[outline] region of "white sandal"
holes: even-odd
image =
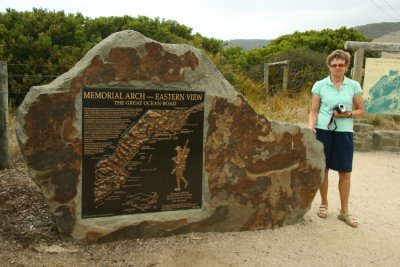
[[[323,218],[323,219],[327,218],[328,214],[328,206],[326,205],[322,205],[322,203],[319,207],[318,214],[317,212],[318,217]]]
[[[343,221],[350,226],[354,227],[352,228],[357,228],[358,226],[358,221],[351,215],[353,214],[347,213],[342,213],[342,212],[338,215],[338,219]]]

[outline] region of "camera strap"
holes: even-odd
[[[337,129],[337,125],[335,119],[334,114],[332,114],[330,121],[328,124],[327,128],[331,131],[335,131]],[[334,127],[332,130],[331,127],[332,123],[334,126]]]

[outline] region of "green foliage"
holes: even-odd
[[[382,124],[382,118],[379,116],[375,115],[371,115],[367,117],[367,122],[372,125],[378,127]]]
[[[297,94],[305,88],[310,88],[314,82],[326,76],[328,71],[325,62],[326,55],[322,53],[313,51],[307,48],[296,48],[294,49],[286,50],[282,52],[275,53],[266,57],[267,62],[278,62],[288,60],[289,62],[288,86],[290,94]],[[283,67],[270,67],[270,75],[269,79],[273,93],[278,91],[281,87],[283,74]]]
[[[226,48],[223,55],[227,58],[228,63],[237,66],[237,70],[247,73],[251,78],[258,78],[251,75],[251,69],[255,67],[259,67],[260,64],[263,64],[264,60],[267,55],[267,50],[264,48],[260,48],[249,50],[244,51],[241,47],[235,46],[237,47]]]
[[[232,47],[225,49],[224,54],[225,56],[228,60],[230,64],[238,66],[240,69],[244,69],[248,65],[247,62],[247,58],[245,54],[244,55],[243,50],[241,47],[237,46],[233,47]]]
[[[211,53],[217,53],[223,51],[223,41],[217,39],[204,37],[199,34],[192,35],[192,29],[175,21],[156,18],[152,19],[144,16],[140,16],[135,18],[127,16],[119,17],[101,17],[93,19],[88,18],[79,13],[75,14],[65,14],[63,10],[57,12],[38,9],[28,12],[18,12],[8,8],[5,13],[0,13],[0,60],[8,62],[9,68],[9,85],[10,97],[17,98],[17,104],[21,101],[24,94],[34,85],[45,84],[69,69],[94,46],[112,33],[128,29],[137,31],[152,39],[166,43],[179,43],[190,44]]]
[[[297,48],[308,48],[314,51],[326,54],[328,54],[334,50],[339,49],[344,49],[344,45],[345,41],[368,41],[366,37],[360,32],[352,28],[343,27],[335,30],[329,29],[325,29],[321,31],[317,31],[313,30],[304,32],[296,32],[292,34],[288,35],[284,35],[272,41],[266,48],[269,54],[279,52],[286,50]]]
[[[6,61],[9,65],[9,90],[13,93],[24,93],[33,85],[43,84],[48,82],[59,74],[69,69],[85,51],[82,50],[82,44],[86,44],[86,38],[83,32],[83,26],[85,22],[85,18],[80,14],[67,16],[63,11],[57,12],[49,12],[39,9],[35,9],[31,12],[18,12],[14,10],[7,9],[6,13],[0,13],[0,39],[4,42],[0,54],[0,60]],[[11,93],[11,97],[16,96]]]
[[[202,37],[202,43],[201,47],[207,51],[214,54],[223,51],[223,41],[218,39],[212,38]]]
[[[235,70],[239,72],[243,72],[255,81],[262,82],[264,78],[264,63],[271,63],[280,61],[289,60],[289,80],[288,89],[290,93],[297,94],[304,88],[310,87],[312,83],[326,75],[327,71],[325,64],[325,59],[328,54],[336,49],[343,49],[346,41],[367,41],[363,34],[355,29],[344,27],[336,30],[327,29],[320,31],[314,31],[298,32],[288,35],[284,35],[270,42],[268,46],[261,48],[245,51],[239,47],[232,47],[225,49],[224,54],[228,63],[236,67]],[[282,86],[283,67],[271,67],[269,75],[270,91],[275,94]],[[368,53],[368,56],[376,56],[380,54],[375,52],[373,53]]]
[[[258,82],[253,80],[249,76],[242,72],[238,70],[237,66],[233,64],[229,64],[226,57],[222,53],[218,53],[214,55],[209,55],[209,56],[216,66],[235,89],[245,96],[251,101],[256,102],[265,100],[266,96],[264,92],[264,87],[262,82]]]
[[[266,99],[263,90],[263,63],[290,60],[289,77],[289,91],[293,94],[299,93],[303,88],[307,88],[315,81],[326,75],[325,58],[328,53],[337,48],[343,48],[345,41],[366,41],[365,37],[358,30],[343,28],[334,31],[329,29],[318,31],[296,32],[290,35],[285,35],[271,41],[268,46],[250,50],[245,50],[239,47],[231,47],[224,50],[224,44],[222,40],[205,37],[197,33],[192,35],[192,29],[175,21],[141,16],[134,18],[129,16],[115,17],[101,17],[93,19],[86,17],[79,13],[75,14],[66,14],[62,11],[49,11],[41,9],[34,9],[29,12],[18,12],[8,8],[5,13],[0,13],[0,60],[6,61],[9,66],[9,92],[25,94],[34,85],[45,84],[69,69],[95,45],[112,33],[128,29],[137,31],[152,39],[166,43],[177,43],[188,44],[204,50],[231,84],[239,91],[250,99]],[[282,68],[270,68],[270,83],[276,90],[281,86],[282,76]]]

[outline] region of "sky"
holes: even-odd
[[[90,18],[126,15],[136,17],[140,15],[150,17],[176,21],[192,29],[192,33],[198,33],[204,36],[223,40],[240,39],[273,39],[286,34],[291,34],[297,31],[301,32],[309,30],[336,29],[344,26],[348,28],[372,23],[389,22],[400,22],[400,0],[337,0],[333,1],[317,0],[212,0],[118,0],[111,1],[96,0],[0,0],[0,12],[4,13],[9,8],[19,11],[32,11],[32,8],[41,8],[50,11],[62,11],[74,14],[78,12]]]

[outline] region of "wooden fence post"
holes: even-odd
[[[287,93],[288,82],[289,70],[289,61],[286,61],[286,64],[282,65],[284,66],[283,73],[283,92],[286,93]]]
[[[286,93],[287,93],[288,80],[289,72],[289,61],[287,60],[284,61],[271,63],[264,63],[264,83],[265,89],[267,96],[269,93],[269,67],[272,66],[282,66],[284,67],[283,74],[282,88],[285,94]]]
[[[8,76],[7,65],[5,61],[0,61],[0,170],[10,167],[9,166],[8,140]]]
[[[269,64],[266,64],[265,62],[264,67],[264,80],[265,92],[268,97],[269,94]]]

